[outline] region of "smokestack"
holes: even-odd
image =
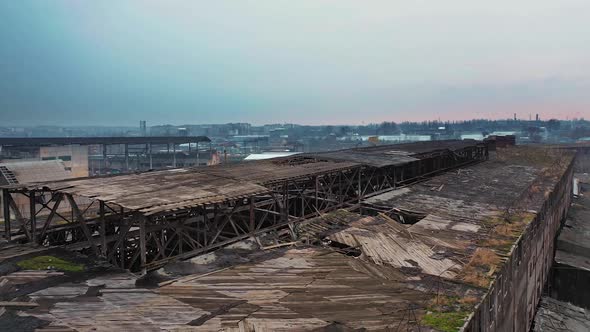
[[[514,113],[514,121],[518,120],[517,119],[516,113]]]
[[[539,119],[539,114],[536,114],[536,120],[538,123]]]

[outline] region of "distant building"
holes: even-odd
[[[88,165],[88,146],[76,145],[66,145],[62,146],[44,146],[40,147],[39,153],[41,161],[56,160],[60,160],[64,163],[66,170],[72,171],[72,177],[85,177],[89,176]]]
[[[58,160],[48,160],[46,161],[23,161],[0,163],[0,186],[50,181],[55,181],[73,178],[73,172],[69,170],[64,161]],[[16,205],[22,212],[23,217],[27,217],[29,200],[26,196],[20,195],[12,195]],[[2,204],[3,200],[0,200],[0,205]]]
[[[269,135],[236,135],[230,139],[239,149],[241,153],[247,154],[252,153],[256,153],[269,146]]]
[[[145,120],[141,120],[140,123],[140,132],[141,136],[147,136],[147,129],[146,122]]]

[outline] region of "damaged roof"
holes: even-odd
[[[348,155],[346,158],[324,158],[332,153],[317,155],[298,155],[282,158],[207,167],[166,170],[68,180],[62,181],[12,185],[4,187],[26,190],[42,190],[57,191],[82,197],[99,200],[139,212],[147,216],[167,212],[186,209],[206,204],[213,204],[269,192],[269,188],[274,183],[286,180],[320,175],[331,172],[342,171],[367,165],[380,166],[411,162],[418,159],[411,156],[430,151],[454,150],[478,144],[474,141],[434,141],[415,143],[390,145],[367,148],[338,151],[334,155]]]
[[[374,167],[381,167],[401,165],[420,160],[426,156],[435,153],[446,151],[454,152],[471,146],[475,146],[483,143],[472,140],[444,140],[442,141],[433,141],[386,145],[381,145],[370,147],[365,147],[312,154],[312,156],[319,158],[324,158],[330,160],[335,160],[355,162]]]
[[[44,305],[32,310],[19,312],[19,316],[49,321],[48,327],[57,326],[74,330],[86,330],[96,327],[112,330],[122,329],[202,331],[262,331],[309,330],[314,331],[389,330],[444,330],[433,317],[451,324],[458,330],[486,293],[496,271],[502,268],[504,256],[539,209],[539,198],[556,185],[555,173],[524,158],[509,163],[500,158],[446,174],[366,200],[363,205],[367,216],[341,210],[299,223],[295,229],[302,239],[295,247],[262,249],[264,254],[245,262],[232,264],[217,271],[193,274],[165,283],[154,289],[140,288],[124,276],[106,275],[72,283],[57,284],[29,293],[28,297]],[[510,234],[496,234],[496,227],[512,207],[518,207]],[[489,240],[506,241],[500,245]]]
[[[149,215],[164,211],[169,211],[188,208],[205,204],[219,203],[228,200],[269,192],[267,188],[257,184],[230,178],[208,176],[195,169],[176,169],[123,175],[80,179],[30,185],[26,186],[29,190],[46,189],[111,203]]]
[[[537,313],[535,316],[535,322],[532,331],[535,332],[556,332],[560,331],[583,332],[590,331],[590,312],[583,308],[578,307],[569,303],[560,301],[544,296],[541,299]]]

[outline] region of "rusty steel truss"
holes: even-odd
[[[4,236],[9,240],[35,243],[45,246],[62,246],[104,259],[116,266],[134,271],[155,269],[172,260],[187,258],[248,238],[255,238],[260,235],[282,229],[297,237],[293,230],[297,222],[340,208],[358,208],[363,198],[415,182],[447,170],[487,159],[487,148],[482,145],[475,145],[456,151],[443,150],[420,155],[418,160],[400,165],[377,167],[360,164],[355,166],[301,175],[291,178],[265,181],[262,185],[269,189],[265,192],[218,201],[206,202],[187,208],[172,209],[148,215],[101,199],[90,200],[82,204],[77,196],[60,190],[20,187],[3,189]],[[18,207],[14,200],[19,196],[28,200],[27,207]],[[308,157],[292,157],[287,162],[310,162]]]

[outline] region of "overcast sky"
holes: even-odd
[[[0,0],[0,124],[135,125],[143,118],[151,125],[166,123],[174,124],[239,122],[264,123],[291,122],[305,124],[358,124],[371,122],[438,119],[507,118],[516,112],[522,119],[539,112],[542,118],[590,117],[590,0],[506,0],[484,1],[462,0],[359,0],[158,1],[58,1]]]

